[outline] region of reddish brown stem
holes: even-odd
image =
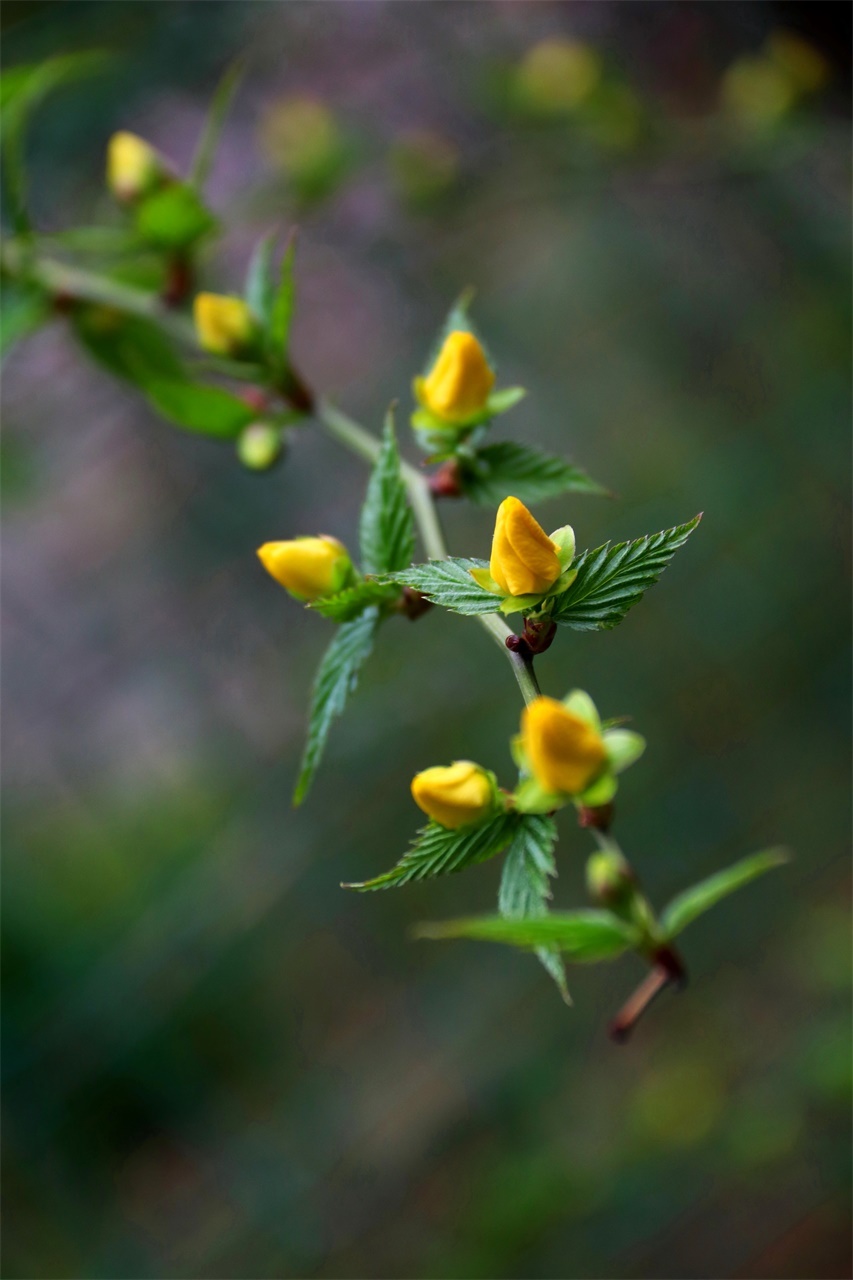
[[[668,947],[661,947],[653,954],[654,967],[625,1003],[610,1024],[608,1030],[610,1036],[616,1043],[625,1043],[642,1015],[647,1010],[658,995],[670,984],[681,988],[686,982],[686,971],[682,961],[675,951]]]

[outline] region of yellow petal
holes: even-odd
[[[485,770],[471,761],[456,761],[449,767],[437,766],[429,768],[416,775],[411,784],[412,797],[425,813],[443,826],[453,829],[481,820],[489,816],[496,804],[492,782]]]
[[[451,423],[463,423],[474,417],[484,409],[495,380],[495,376],[476,337],[469,332],[459,330],[451,332],[444,342],[429,376],[419,382],[417,394],[422,403],[436,416]]]
[[[501,503],[497,514],[489,569],[492,577],[507,595],[515,596],[545,593],[560,576],[561,570],[556,545],[547,535],[526,507],[516,497],[508,497]]]
[[[593,726],[553,698],[541,697],[525,708],[522,717],[522,736],[524,749],[534,776],[547,793],[577,795],[584,791],[602,771],[607,759],[602,738]]]

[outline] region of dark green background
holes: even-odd
[[[276,589],[253,557],[260,542],[316,530],[354,543],[365,470],[312,427],[299,434],[284,468],[261,478],[242,472],[228,447],[180,435],[84,358],[59,320],[12,353],[4,380],[5,810],[5,1275],[12,1277],[839,1277],[849,1275],[849,136],[843,66],[824,95],[759,143],[710,123],[724,67],[802,15],[796,4],[300,3],[6,4],[6,64],[96,44],[122,54],[115,72],[56,98],[35,119],[30,150],[36,214],[48,230],[116,217],[100,186],[105,142],[115,128],[136,129],[185,166],[220,70],[241,49],[250,68],[224,137],[209,193],[227,231],[203,258],[203,283],[237,289],[254,240],[274,223],[301,224],[295,349],[307,377],[374,428],[394,396],[408,414],[410,381],[450,300],[468,283],[503,382],[522,382],[532,393],[494,432],[565,452],[618,493],[618,501],[571,497],[536,508],[546,527],[573,522],[581,546],[658,529],[706,512],[700,529],[650,596],[612,634],[564,634],[538,665],[547,692],[587,687],[605,715],[629,714],[650,745],[620,790],[617,832],[655,902],[761,846],[787,844],[796,861],[704,917],[683,940],[692,986],[657,1006],[626,1049],[608,1043],[605,1024],[642,973],[636,960],[573,973],[570,1011],[532,958],[496,947],[409,942],[415,921],[492,909],[500,868],[492,863],[446,880],[363,898],[337,888],[390,866],[419,822],[407,786],[416,769],[462,755],[513,778],[507,747],[521,708],[505,662],[473,622],[440,613],[387,626],[304,810],[290,809],[312,672],[331,630]],[[643,147],[616,156],[579,143],[569,126],[535,127],[506,113],[503,74],[535,40],[562,32],[591,41],[658,121]],[[307,91],[330,104],[346,128],[354,168],[323,203],[301,207],[258,143],[258,123],[277,99]],[[389,176],[388,149],[403,130],[428,127],[459,148],[460,178],[438,203],[412,209]],[[579,903],[589,839],[562,816],[557,903]],[[486,555],[493,515],[456,506],[443,511],[453,552]]]

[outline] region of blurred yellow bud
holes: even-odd
[[[399,194],[413,206],[426,206],[442,197],[457,179],[460,163],[459,153],[453,143],[439,134],[426,130],[418,130],[402,134],[395,139],[389,154],[391,172]]]
[[[250,351],[257,337],[257,323],[248,305],[240,298],[202,292],[195,296],[193,309],[194,321],[200,344],[209,352],[228,357],[240,357]]]
[[[489,365],[482,347],[476,337],[470,332],[457,330],[450,333],[444,342],[432,369],[426,378],[416,380],[416,393],[423,404],[437,417],[449,423],[463,424],[484,410],[495,381],[495,375]]]
[[[789,80],[798,92],[805,94],[815,93],[827,83],[830,75],[829,65],[820,52],[807,42],[789,31],[779,30],[770,35],[767,45],[768,53],[773,62],[787,74]]]
[[[454,829],[488,818],[496,806],[495,784],[490,774],[475,763],[468,761],[457,761],[447,767],[436,766],[417,773],[411,784],[412,795],[417,805],[429,816],[446,828]]]
[[[748,125],[759,128],[774,124],[790,110],[796,95],[795,88],[787,73],[770,59],[761,57],[744,57],[739,59],[726,71],[721,84],[722,103],[725,109]]]
[[[514,497],[507,497],[498,509],[494,531],[489,569],[490,575],[507,596],[517,596],[544,593],[557,581],[562,571],[557,545],[544,531],[522,502]]]
[[[257,554],[267,571],[297,600],[308,602],[340,591],[346,584],[351,575],[352,565],[346,548],[335,538],[324,535],[317,537],[306,537],[285,541],[269,542],[260,547]]]
[[[130,202],[151,193],[161,182],[167,172],[165,162],[159,153],[140,137],[130,132],[121,131],[113,134],[109,140],[107,152],[107,185],[119,200]]]
[[[516,72],[516,88],[523,105],[540,112],[553,113],[571,110],[589,97],[601,79],[601,61],[597,54],[587,45],[565,38],[551,38],[536,44],[525,55]]]
[[[521,726],[522,746],[536,781],[550,794],[578,795],[585,791],[601,772],[608,760],[601,734],[592,725],[553,698],[541,696],[524,709]]]

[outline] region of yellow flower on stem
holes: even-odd
[[[448,335],[428,376],[415,380],[415,392],[420,402],[436,417],[449,424],[465,424],[484,411],[495,381],[495,375],[488,362],[484,350],[474,334],[463,330],[455,330]]]
[[[257,554],[266,569],[294,598],[303,602],[310,602],[324,596],[335,594],[346,586],[352,575],[352,564],[346,548],[335,538],[324,535],[316,537],[305,537],[285,541],[269,542],[260,547]]]
[[[128,131],[118,131],[111,136],[107,150],[107,184],[117,199],[127,202],[131,202],[149,194],[159,186],[168,172],[167,165],[159,152],[139,136]]]
[[[202,292],[195,296],[193,308],[194,323],[201,346],[211,353],[237,359],[251,353],[258,336],[258,324],[248,305],[240,298]]]
[[[497,809],[497,796],[494,778],[489,772],[471,761],[457,761],[446,767],[436,765],[417,774],[411,784],[412,795],[417,805],[431,818],[446,828],[453,829],[485,820]]]

